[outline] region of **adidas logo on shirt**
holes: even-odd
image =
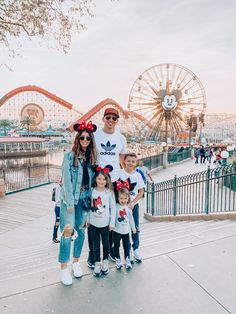
[[[116,155],[114,154],[116,153],[111,151],[114,150],[116,146],[116,144],[111,145],[110,141],[107,141],[106,146],[105,144],[101,144],[102,149],[103,147],[104,152],[100,152],[101,155]]]

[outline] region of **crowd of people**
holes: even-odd
[[[86,228],[87,230],[89,251],[87,261],[87,265],[93,269],[94,276],[108,275],[109,271],[109,260],[114,261],[117,269],[125,268],[130,270],[134,261],[141,263],[142,259],[139,249],[139,201],[143,197],[145,185],[148,179],[153,180],[147,168],[143,166],[142,161],[138,166],[138,159],[136,154],[127,152],[127,145],[125,137],[115,129],[119,119],[119,112],[114,108],[107,108],[104,112],[102,129],[98,130],[95,124],[83,122],[73,126],[76,133],[72,150],[65,153],[62,168],[62,176],[55,190],[55,223],[53,231],[53,242],[60,243],[58,260],[60,264],[60,280],[65,285],[72,285],[72,275],[68,265],[71,258],[71,246],[73,240],[73,251],[72,272],[74,277],[79,278],[84,274],[80,262],[80,258],[84,242]],[[125,258],[121,258],[120,251],[121,240]],[[59,225],[61,234],[60,241],[57,234]]]
[[[213,163],[217,165],[217,166],[221,165],[221,159],[222,161],[221,152],[221,148],[219,148],[215,153],[213,149],[214,148],[208,147],[210,148],[206,148],[202,145],[197,149],[194,154],[196,164],[200,163],[203,164],[207,161],[210,165],[213,160]]]

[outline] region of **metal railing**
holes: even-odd
[[[0,178],[3,178],[5,182],[5,186],[6,194],[31,188],[42,185],[51,183],[56,181],[61,174],[61,167],[53,165],[46,164],[46,165],[33,166],[0,170]]]
[[[191,158],[191,150],[183,150],[185,151],[174,153],[168,152],[168,163],[174,163],[182,161],[186,159]]]
[[[208,168],[208,170],[181,177],[174,177],[174,179],[158,183],[147,183],[147,213],[156,216],[192,214],[205,214],[217,212],[227,212],[236,210],[236,169],[232,165],[212,169]]]
[[[163,155],[162,153],[155,156],[152,156],[144,158],[142,158],[142,160],[144,164],[144,166],[146,166],[149,170],[150,168],[150,170],[158,167],[163,166]]]
[[[0,169],[0,178],[3,178],[5,182],[5,189],[7,194],[27,189],[42,185],[51,183],[56,181],[61,174],[61,167],[55,165],[46,164],[42,165],[38,165],[18,168]],[[153,156],[147,157],[142,159],[145,166],[149,168],[150,170],[158,167],[163,166],[163,153]],[[182,157],[188,158],[188,155],[180,153]],[[176,157],[178,162],[180,159],[180,157]],[[175,155],[180,154],[176,153]]]

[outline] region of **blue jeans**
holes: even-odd
[[[134,235],[132,232],[132,237],[133,245],[132,243],[133,250],[135,250],[139,248],[139,231],[140,233],[139,228],[139,204],[136,204],[133,209],[132,212],[134,220],[136,231],[136,232]]]
[[[83,210],[82,206],[83,202],[83,199],[87,197],[87,192],[81,193],[79,201],[77,205],[75,205],[75,209],[73,213],[69,213],[66,206],[62,201],[61,205],[60,228],[62,234],[60,244],[59,258],[58,259],[59,263],[65,263],[69,262],[70,258],[71,242],[72,237],[65,237],[63,234],[63,230],[68,223],[77,233],[77,237],[74,241],[73,257],[78,258],[80,257],[84,241],[85,235],[85,225],[87,218],[88,211]]]

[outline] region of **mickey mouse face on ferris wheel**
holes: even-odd
[[[176,108],[174,107],[176,107],[178,103],[177,104],[176,97],[173,95],[167,95],[164,97],[164,101],[162,103],[163,108],[166,110],[172,110]]]

